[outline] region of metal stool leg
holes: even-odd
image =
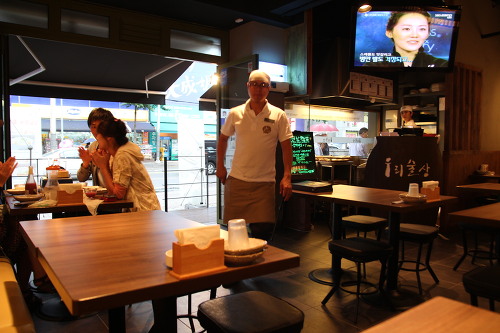
[[[416,260],[416,265],[415,272],[416,270],[417,281],[419,292],[419,294],[422,294],[422,288],[420,274],[421,268],[420,270],[421,261],[422,243],[419,243],[417,259]]]
[[[463,245],[463,253],[461,257],[458,261],[453,268],[454,271],[456,271],[466,257],[468,253],[467,237],[466,232],[465,230],[462,231]]]
[[[428,247],[425,264],[429,272],[433,278],[436,284],[439,284],[439,280],[430,265],[430,258],[433,246],[433,241],[431,241],[428,246]]]

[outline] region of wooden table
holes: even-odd
[[[201,290],[299,266],[299,255],[270,246],[262,257],[252,265],[239,267],[230,267],[226,270],[208,274],[191,279],[179,280],[170,275],[165,263],[165,252],[172,247],[172,242],[176,241],[174,230],[181,228],[200,226],[197,222],[191,221],[174,214],[161,211],[145,211],[141,212],[21,222],[25,239],[30,249],[36,251],[36,255],[71,314],[78,315],[109,309],[110,332],[125,332],[125,305],[148,300],[152,300],[168,311],[167,316],[155,316],[154,329],[163,332],[176,332],[176,297]]]
[[[461,185],[456,187],[458,191],[460,197],[461,203],[461,207],[468,208],[476,206],[480,204],[490,203],[499,200],[496,197],[500,196],[500,183],[495,183],[488,182],[484,183],[478,183],[467,185]]]
[[[488,227],[496,228],[500,229],[500,203],[494,203],[492,204],[486,205],[468,209],[454,212],[449,214],[450,220],[459,223],[471,223]]]
[[[500,332],[500,314],[463,303],[450,299],[438,296],[366,330],[362,333],[398,333],[402,332],[409,333],[463,333],[467,332],[494,333]]]
[[[479,183],[467,185],[462,185],[456,187],[458,188],[459,192],[468,193],[470,192],[474,193],[478,193],[482,195],[488,195],[492,194],[496,195],[500,195],[500,183],[490,183],[486,182],[488,183]]]
[[[476,182],[493,182],[500,183],[500,174],[497,173],[493,175],[484,175],[474,174],[469,177],[472,181]]]
[[[350,206],[370,208],[386,211],[388,213],[389,231],[389,241],[393,247],[393,255],[390,257],[388,265],[387,290],[397,290],[399,243],[400,217],[402,213],[410,213],[434,207],[441,207],[457,199],[456,197],[448,196],[441,196],[440,199],[417,204],[393,203],[399,200],[399,195],[401,191],[381,189],[344,185],[334,185],[332,193],[315,193],[299,191],[293,191],[294,195],[301,195],[332,202],[332,239],[341,239],[342,206]],[[340,262],[334,264],[333,269],[340,269]]]
[[[6,196],[5,201],[8,213],[11,216],[19,221],[25,217],[31,215],[50,213],[75,212],[88,212],[88,208],[85,204],[81,203],[58,205],[52,207],[36,208],[32,208],[25,206],[14,206],[18,201],[12,196]],[[111,211],[116,211],[122,208],[133,208],[133,202],[126,200],[118,200],[113,202],[102,202],[98,208],[98,212]]]

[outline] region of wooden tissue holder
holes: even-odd
[[[439,200],[440,198],[440,187],[435,187],[433,191],[429,188],[423,188],[422,186],[421,190],[421,194],[425,194],[427,196],[427,200],[430,201],[435,200]]]
[[[73,193],[69,194],[68,192],[59,190],[57,192],[57,197],[58,205],[67,204],[83,203],[83,190],[77,190]]]
[[[206,249],[199,249],[193,244],[188,244],[182,245],[177,242],[173,242],[173,268],[170,272],[170,274],[179,279],[184,279],[196,277],[209,273],[226,270],[227,268],[224,264],[224,239],[214,239]]]

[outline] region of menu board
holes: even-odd
[[[313,132],[308,132],[294,131],[293,136],[291,140],[293,161],[292,164],[292,176],[293,180],[302,179],[306,179],[311,180],[315,178],[316,167],[315,158],[314,145]]]

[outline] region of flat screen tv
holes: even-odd
[[[354,9],[355,14],[352,42],[351,66],[354,71],[448,71],[453,69],[461,10],[458,6],[453,7],[449,6],[440,7],[422,6],[392,6],[390,7],[375,7],[369,12],[361,13]]]

